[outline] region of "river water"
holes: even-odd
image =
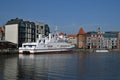
[[[28,55],[0,55],[0,80],[120,80],[120,54],[119,52],[103,53],[97,53],[79,52],[75,52],[73,53],[69,53],[51,54],[46,54]]]

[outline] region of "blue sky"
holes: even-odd
[[[81,26],[86,32],[88,31],[92,31],[96,30],[97,27],[101,27],[101,30],[104,31],[120,31],[120,0],[0,0],[0,26],[4,25],[7,21],[13,18],[17,18],[15,17],[21,18],[24,20],[32,21],[36,21],[43,22],[49,25],[52,32],[56,25],[57,27],[58,25],[59,30],[66,33],[73,34],[77,34]]]

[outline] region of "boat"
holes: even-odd
[[[33,53],[31,54],[39,53],[43,53],[58,52],[62,52],[71,51],[75,46],[69,43],[68,42],[66,37],[64,36],[59,36],[59,34],[53,34],[53,36],[50,32],[49,35],[50,36],[45,37],[40,34],[39,35],[39,36],[36,42],[28,43],[23,43],[21,48],[20,46],[19,48],[19,53]]]
[[[109,50],[105,49],[99,49],[95,50],[95,52],[109,52]]]

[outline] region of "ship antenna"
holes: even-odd
[[[58,27],[56,25],[55,30],[55,34],[58,35],[59,33]]]
[[[55,32],[58,32],[58,27],[56,25]]]
[[[57,25],[55,28],[55,33],[58,33],[59,31]]]

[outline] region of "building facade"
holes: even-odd
[[[38,28],[40,27],[38,26],[33,22],[27,21],[23,21],[23,19],[15,18],[17,19],[12,19],[6,23],[5,28],[5,40],[8,41],[12,42],[19,45],[18,46],[18,47],[22,45],[22,43],[27,42],[35,42],[36,40],[37,35],[40,33],[43,33],[41,34],[46,35],[45,31],[47,31],[45,29],[47,28],[40,29],[42,28]]]
[[[50,32],[49,26],[46,24],[39,22],[34,22],[36,27],[36,38],[38,38],[39,34],[42,34],[44,36],[48,36]]]
[[[75,34],[69,34],[67,35],[68,41],[68,42],[75,45],[76,47],[77,45],[77,35]]]
[[[102,32],[99,30],[97,31],[87,32],[86,41],[86,48],[89,49],[104,49],[102,48],[107,49],[117,49],[118,47],[118,32]]]
[[[117,49],[118,43],[118,32],[105,32],[104,36],[104,40],[105,48],[110,49]]]
[[[104,46],[104,38],[103,33],[93,32],[87,32],[86,41],[86,48],[91,49],[98,48],[96,49],[100,48],[103,48]]]
[[[18,24],[13,24],[9,25],[5,25],[5,40],[8,41],[12,42],[16,44],[18,43]]]
[[[118,39],[117,43],[118,41],[117,46],[118,44],[117,48],[120,49],[120,31],[118,34]]]

